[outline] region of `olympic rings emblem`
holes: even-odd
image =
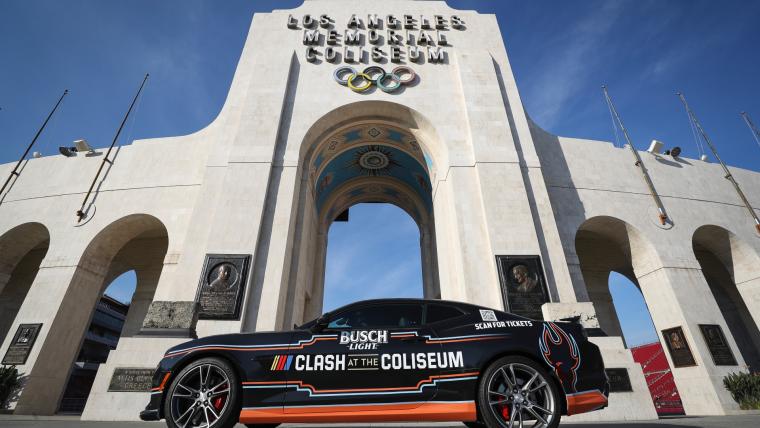
[[[350,66],[342,66],[336,69],[333,75],[335,81],[343,86],[347,86],[355,92],[363,92],[375,85],[383,91],[389,93],[397,91],[401,86],[413,82],[416,78],[416,74],[409,66],[401,66],[395,67],[389,74],[380,66],[372,65],[365,68],[360,72]]]

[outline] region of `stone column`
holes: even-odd
[[[758,276],[751,278],[737,276],[735,279],[737,289],[747,308],[752,317],[757,328],[760,329],[760,267],[756,266],[755,272],[758,272]]]
[[[97,302],[105,275],[105,269],[97,269],[98,263],[93,261],[87,265],[90,269],[76,265],[54,266],[47,265],[42,267],[14,323],[14,327],[22,323],[34,323],[43,320],[53,320],[44,323],[26,363],[18,367],[19,371],[26,376],[25,385],[15,409],[15,413],[24,414],[51,415],[55,414],[71,370],[71,365],[78,353],[94,307]],[[9,343],[7,338],[0,352],[4,353]]]
[[[742,358],[700,269],[692,267],[661,267],[648,272],[636,272],[637,278],[664,348],[687,415],[719,415],[737,413],[740,409],[721,382],[729,372],[736,372],[744,363]],[[719,324],[724,332],[739,366],[715,366],[697,324]],[[681,326],[696,363],[693,367],[676,367],[667,349],[667,345],[662,335],[662,330]]]
[[[149,307],[153,300],[154,295],[162,272],[160,264],[158,268],[150,269],[142,269],[136,270],[137,280],[136,288],[132,298],[129,310],[121,333],[121,337],[130,337],[136,335],[140,330],[142,326]]]
[[[420,238],[421,266],[423,279],[424,297],[430,299],[441,298],[441,295],[438,284],[438,280],[436,277],[436,269],[434,269],[435,258],[434,257],[435,251],[432,240],[433,237],[430,231],[430,225],[424,224],[420,226]]]

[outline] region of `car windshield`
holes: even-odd
[[[419,326],[422,320],[422,304],[405,303],[403,304],[393,303],[395,304],[387,304],[362,306],[343,311],[331,319],[328,328],[333,329],[360,328],[377,328],[381,327],[392,328],[405,328]]]

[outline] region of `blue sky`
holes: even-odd
[[[698,155],[685,114],[674,92],[683,91],[728,164],[760,171],[760,150],[738,115],[744,109],[760,124],[760,57],[756,54],[760,40],[760,1],[652,0],[566,0],[562,1],[450,1],[451,7],[496,13],[527,113],[540,125],[554,134],[606,140],[614,139],[610,117],[599,87],[606,83],[638,149],[645,149],[652,137],[683,148],[688,158]],[[211,122],[223,104],[254,12],[297,6],[301,1],[247,1],[154,0],[108,1],[7,0],[0,3],[0,137],[0,163],[15,161],[64,87],[72,92],[35,148],[45,155],[57,154],[57,147],[83,137],[96,146],[107,146],[145,71],[152,75],[133,121],[123,133],[122,144],[138,138],[178,135],[194,132]],[[418,263],[418,239],[403,222],[411,222],[400,210],[377,211],[360,207],[352,211],[352,221],[330,230],[326,307],[334,307],[346,294],[342,278],[357,278],[364,272],[376,283],[411,284],[403,290],[420,289],[419,267],[400,269],[398,254],[409,254],[401,262]],[[643,318],[623,315],[625,333],[640,331]],[[364,254],[350,262],[346,254]],[[382,238],[369,232],[373,230],[385,231]],[[372,273],[360,267],[367,261]],[[354,298],[365,297],[354,288]]]

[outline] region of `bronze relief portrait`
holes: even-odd
[[[496,256],[501,284],[504,306],[508,312],[534,319],[543,319],[541,306],[549,301],[540,256]]]
[[[696,363],[685,336],[682,328],[680,326],[661,331],[671,357],[674,367],[685,367],[697,365]]]
[[[196,298],[200,306],[199,319],[239,319],[242,300],[246,284],[248,266],[250,259],[250,255],[223,254],[207,254],[200,281]]]

